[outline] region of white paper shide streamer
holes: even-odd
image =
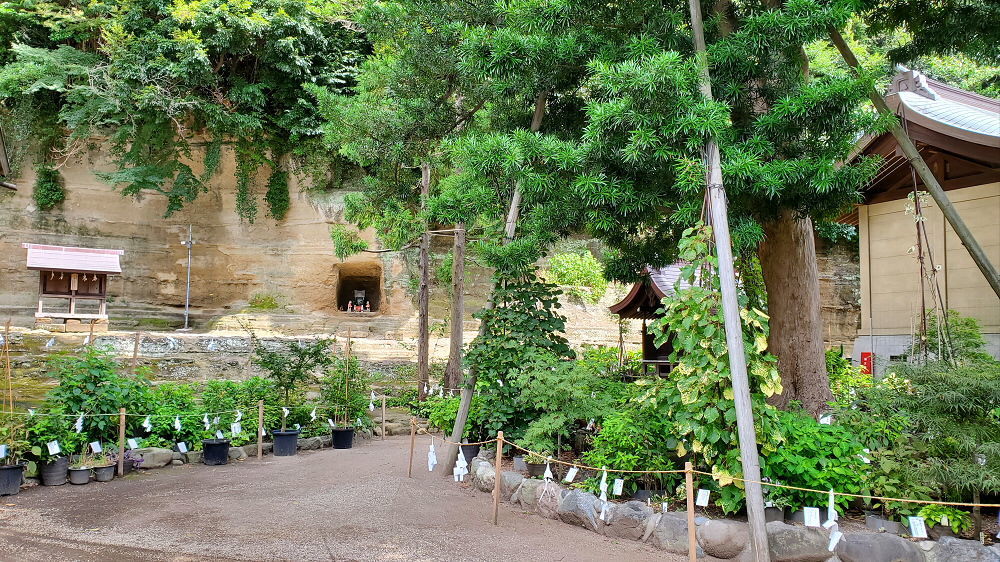
[[[204,428],[206,431],[210,429],[210,424],[209,419],[207,414],[204,414],[203,418]]]
[[[428,460],[428,471],[432,473],[438,462],[436,455],[435,447],[433,437],[429,447],[427,462]]]
[[[463,482],[465,476],[469,473],[467,468],[468,464],[465,458],[464,453],[459,446],[459,451],[453,472],[454,478],[456,482]]]
[[[174,425],[175,430],[180,431],[182,427],[181,421],[178,414],[178,416],[175,416],[175,419],[173,423]]]
[[[606,467],[602,467],[602,474],[599,488],[601,493],[600,494],[601,505],[600,520],[605,521],[607,513],[607,502],[608,504],[607,494],[608,488]]]
[[[317,418],[316,408],[314,407],[311,412],[310,415],[311,421],[315,421]]]
[[[546,461],[545,470],[543,476],[544,482],[549,482],[553,480],[553,474],[551,470],[549,460]]]
[[[146,416],[142,424],[142,426],[147,432],[151,432],[152,428],[150,416]]]
[[[289,411],[287,407],[282,407],[282,417],[285,418],[289,415]]]
[[[74,425],[75,432],[78,433],[82,433],[83,429],[83,426],[84,416],[81,414],[77,419]]]

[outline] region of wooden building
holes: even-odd
[[[674,264],[660,269],[646,268],[640,281],[635,283],[627,295],[619,302],[609,308],[610,312],[622,318],[642,321],[642,370],[645,375],[652,369],[657,374],[664,375],[670,372],[675,365],[668,359],[673,350],[670,342],[656,347],[653,334],[647,333],[647,321],[660,317],[657,313],[663,298],[673,293],[680,277],[682,264]],[[681,281],[681,287],[687,286],[686,282]]]
[[[108,286],[108,276],[121,273],[119,258],[125,253],[121,250],[81,248],[25,243],[21,246],[27,250],[27,269],[39,271],[38,307],[35,313],[36,324],[52,331],[77,331],[90,330],[92,324],[95,331],[107,330],[108,322],[107,306]]]
[[[854,359],[868,364],[874,356],[875,368],[906,350],[920,324],[921,311],[932,307],[937,298],[947,308],[977,319],[988,342],[988,351],[1000,358],[1000,302],[931,198],[921,197],[921,212],[926,234],[918,243],[913,193],[926,190],[889,133],[861,140],[856,157],[879,155],[883,160],[880,171],[863,190],[863,203],[843,220],[859,227],[861,326],[853,351]],[[1000,101],[931,80],[914,71],[904,71],[894,78],[885,100],[894,110],[957,210],[994,264],[1000,266]],[[919,259],[924,259],[923,275]]]

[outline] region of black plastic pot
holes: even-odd
[[[353,427],[346,427],[344,428],[336,428],[332,429],[332,447],[335,449],[352,449],[355,430]]]
[[[231,441],[228,439],[206,439],[202,441],[203,447],[202,462],[206,465],[224,465],[228,463],[228,456]]]
[[[116,465],[107,465],[109,466],[96,467],[93,469],[95,480],[98,482],[108,482],[114,479]]]
[[[47,463],[40,464],[40,474],[43,486],[58,486],[66,483],[68,475],[69,458],[65,457],[59,457]]]
[[[0,496],[9,495],[14,495],[18,493],[22,482],[23,472],[27,465],[23,464],[5,465],[0,466]]]
[[[469,445],[463,444],[461,447],[462,452],[467,462],[471,462],[471,460],[477,456],[480,450],[481,445],[477,444],[473,445]]]
[[[123,462],[123,475],[129,474],[135,470],[135,461],[132,459],[125,459]]]
[[[661,489],[639,489],[632,495],[632,499],[638,501],[645,502],[649,500],[653,497],[663,497],[667,495],[666,491]]]
[[[84,485],[90,483],[91,473],[91,469],[89,468],[72,468],[68,469],[69,479],[70,483],[74,485]]]
[[[529,477],[539,477],[544,475],[546,463],[526,463],[528,473]]]
[[[296,454],[297,450],[297,441],[300,430],[287,430],[285,431],[272,431],[273,441],[273,454],[276,456],[292,456]]]

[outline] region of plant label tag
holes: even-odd
[[[100,442],[99,441],[96,441],[89,443],[90,449],[91,449],[93,453],[98,454],[102,452],[102,446]]]
[[[221,430],[217,430],[216,433],[216,438],[220,440],[225,439],[223,432]]]
[[[28,410],[29,417],[33,417],[35,414],[35,410],[30,408]]]
[[[831,533],[829,542],[828,547],[828,551],[833,552],[839,542],[843,536],[843,532],[836,530]]]
[[[212,421],[213,425],[219,425],[220,421],[220,417],[219,416],[215,416]]]
[[[563,480],[563,481],[568,483],[573,482],[578,472],[578,467],[572,466],[567,472]]]
[[[706,489],[700,489],[697,491],[696,502],[695,501],[696,506],[705,507],[709,505],[710,494],[710,490]]]
[[[867,448],[863,449],[863,450],[865,454],[860,454],[858,455],[865,464],[869,464],[871,463],[870,459],[865,455],[870,454],[870,450]]]
[[[6,458],[8,453],[8,446],[6,445],[0,445],[0,459]]]
[[[177,445],[178,451],[181,453],[187,453],[188,449],[186,443],[182,442],[178,442]]]
[[[294,424],[295,429],[297,430],[301,430],[301,428],[300,424]]]
[[[137,440],[134,438],[129,438],[127,441],[127,445],[129,449],[135,449],[139,448]]]
[[[612,493],[614,496],[618,496],[622,494],[624,482],[624,479],[620,478],[614,480],[613,484]]]
[[[47,442],[47,450],[50,455],[58,455],[61,451],[60,445],[57,440]]]
[[[820,415],[819,422],[820,424],[831,425],[832,423],[832,415],[830,414],[825,414],[821,416]]]
[[[332,419],[328,418],[328,423],[331,428],[335,428],[336,426]]]
[[[943,526],[950,526],[950,521],[947,515],[942,515],[940,523]]]
[[[771,508],[775,507],[773,502],[769,501],[766,501],[764,505],[766,509],[767,508]]]
[[[820,516],[820,509],[816,507],[804,507],[803,509],[805,526],[810,527],[821,527]]]
[[[369,411],[375,411],[375,406],[373,402],[370,402],[369,405]]]
[[[152,431],[151,419],[150,421],[150,416],[146,416],[142,424],[142,427],[148,432]]]
[[[373,401],[377,399],[377,396],[374,391],[371,391],[370,397],[370,401],[371,399]]]
[[[667,513],[669,509],[668,503],[666,502],[662,502],[661,507],[661,512],[663,513]]]
[[[242,427],[240,422],[234,422],[231,426],[231,432],[234,436],[238,435],[242,433]]]
[[[909,516],[909,525],[912,537],[917,538],[928,538],[924,517],[913,516]]]

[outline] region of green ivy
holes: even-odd
[[[288,180],[288,173],[279,169],[273,169],[269,178],[265,196],[265,200],[269,206],[269,215],[273,218],[280,221],[284,219],[290,207],[290,200]]]
[[[48,164],[43,164],[35,168],[36,176],[33,193],[33,197],[39,209],[46,211],[50,210],[62,203],[65,199],[65,193],[62,176],[58,170]]]

